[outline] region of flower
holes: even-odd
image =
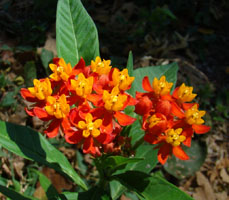
[[[100,57],[97,56],[95,61],[92,60],[91,63],[91,68],[92,72],[94,72],[100,75],[104,74],[108,74],[110,72],[111,68],[110,63],[112,62],[109,60],[104,60],[103,58],[103,62]]]
[[[71,75],[72,69],[71,65],[70,63],[66,64],[63,58],[60,58],[57,62],[57,64],[49,64],[49,66],[53,73],[49,76],[52,79],[56,81],[61,81],[59,80],[67,81],[70,75]]]
[[[182,103],[186,102],[190,102],[198,95],[193,93],[192,94],[193,88],[194,87],[190,87],[186,86],[183,82],[181,86],[176,88],[173,93],[173,97],[175,98]]]
[[[119,89],[122,90],[126,90],[130,88],[132,83],[133,82],[135,78],[134,77],[130,77],[128,73],[128,69],[124,69],[120,72],[119,70],[115,68],[113,71],[112,75],[112,79],[114,86],[118,85]]]

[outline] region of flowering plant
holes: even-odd
[[[48,124],[43,134],[49,138],[53,138],[59,135],[64,138],[66,142],[77,146],[85,154],[90,154],[99,173],[99,179],[97,184],[88,190],[88,186],[85,182],[75,171],[68,162],[64,155],[57,150],[41,135],[30,129],[9,123],[1,122],[2,136],[0,142],[2,146],[22,157],[33,160],[51,167],[67,176],[83,189],[89,191],[67,192],[59,194],[55,191],[47,198],[62,199],[87,199],[118,199],[123,192],[128,190],[135,192],[139,199],[192,199],[187,195],[161,177],[150,173],[157,164],[157,159],[163,166],[172,155],[182,160],[189,160],[189,155],[183,150],[183,146],[190,147],[194,134],[202,134],[209,131],[211,127],[204,125],[203,117],[206,112],[199,109],[199,104],[192,101],[197,96],[193,92],[193,88],[184,84],[175,88],[177,69],[176,63],[165,66],[151,67],[133,70],[133,62],[132,53],[129,54],[127,68],[120,70],[112,66],[110,60],[100,59],[97,31],[92,21],[83,7],[80,1],[62,1],[58,2],[57,17],[57,45],[58,55],[49,66],[52,72],[48,77],[40,79],[34,79],[32,87],[21,89],[21,96],[30,104],[25,109],[28,115],[37,117]],[[47,181],[44,177],[40,175],[40,182],[43,187]],[[47,187],[46,194],[49,195]]]

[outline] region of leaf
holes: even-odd
[[[0,103],[0,107],[11,107],[16,104],[17,100],[15,99],[16,93],[15,91],[9,91],[11,92],[7,92],[6,94],[2,99]]]
[[[0,121],[0,145],[1,145],[8,150],[26,159],[33,160],[50,167],[61,173],[63,173],[72,179],[73,181],[84,189],[88,189],[84,182],[75,171],[64,155],[48,142],[42,135],[28,127],[13,124],[6,122]]]
[[[118,180],[130,190],[135,191],[139,196],[144,198],[146,200],[162,200],[160,199],[172,200],[176,199],[183,200],[191,200],[192,198],[185,193],[180,190],[175,186],[168,182],[164,179],[157,176],[151,176],[145,173],[137,171],[129,171],[122,174],[116,175],[113,177]]]
[[[27,87],[30,86],[34,85],[33,84],[33,79],[35,79],[37,77],[36,66],[34,61],[30,61],[26,62],[26,63],[24,67],[25,81]]]
[[[133,55],[131,50],[129,53],[127,64],[127,67],[129,76],[133,76]],[[133,97],[135,94],[135,93],[133,89],[132,90],[132,86],[128,91],[128,93],[132,95]]]
[[[59,195],[57,191],[54,186],[53,186],[48,178],[43,174],[37,170],[36,170],[32,168],[30,170],[35,173],[39,176],[39,181],[41,185],[41,186],[44,190],[46,194],[46,195],[48,198],[49,199],[57,198]]]
[[[80,192],[78,196],[78,200],[108,200],[112,199],[108,196],[111,196],[106,192],[104,188],[98,186],[94,186],[96,187],[93,187],[89,190],[85,192]]]
[[[130,171],[134,170],[143,172],[148,173],[155,167],[158,161],[157,160],[157,150],[155,150],[153,145],[143,144],[137,149],[136,153],[136,157],[141,157],[146,159],[136,163],[131,163],[126,166],[125,169],[117,171],[116,175],[124,172],[128,170]],[[120,183],[114,180],[110,182],[111,193],[112,199],[116,199],[125,191],[125,187]]]
[[[43,48],[41,52],[41,55],[40,55],[42,63],[45,69],[47,75],[49,75],[49,70],[50,72],[49,68],[49,64],[52,60],[54,56],[53,52],[45,49]]]
[[[103,162],[102,165],[103,169],[110,168],[110,170],[114,172],[114,171],[120,167],[125,165],[129,163],[138,162],[143,160],[143,158],[135,158],[137,157],[132,158],[128,158],[120,156],[111,156],[107,157]]]
[[[82,56],[85,61],[88,66],[94,58],[99,55],[99,43],[97,30],[95,25],[91,18],[83,6],[80,0],[58,0],[57,13],[56,30],[57,46],[57,52],[59,57],[63,57],[66,62],[71,62],[72,66],[76,65]]]
[[[168,82],[173,82],[173,90],[175,87],[175,83],[176,85],[178,67],[177,63],[170,63],[172,64],[157,66],[153,66],[149,67],[139,68],[135,70],[134,71],[135,80],[132,85],[134,93],[137,91],[141,92],[145,92],[142,88],[142,81],[145,76],[148,76],[151,83],[155,77],[159,78],[163,75],[165,75]]]
[[[7,186],[3,186],[1,183],[0,186],[0,193],[1,193],[8,197],[12,199],[19,200],[37,200],[37,199],[33,197],[29,197],[25,195],[19,193],[11,189],[6,187]]]
[[[189,155],[190,159],[191,160],[183,161],[179,159],[178,159],[174,156],[165,163],[164,168],[167,172],[179,179],[183,179],[188,176],[195,174],[195,172],[199,170],[205,160],[207,152],[205,144],[201,144],[195,141],[192,141],[192,144],[190,148],[184,146],[183,148],[185,152]]]

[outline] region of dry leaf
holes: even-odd
[[[201,172],[197,172],[196,174],[197,178],[197,182],[199,186],[202,186],[200,187],[204,189],[203,190],[205,194],[207,200],[216,200],[216,196],[215,198],[214,192],[209,181]]]
[[[225,169],[226,168],[222,168],[220,172],[220,176],[221,176],[223,181],[227,183],[229,183],[229,176]]]

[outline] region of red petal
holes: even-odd
[[[173,92],[172,96],[177,99],[178,99],[178,91],[180,87],[176,87],[174,91]]]
[[[182,105],[184,110],[188,110],[189,109],[195,105],[195,103],[183,103]]]
[[[105,113],[104,116],[103,122],[101,128],[100,126],[101,131],[107,133],[107,134],[111,134],[113,130],[113,127],[112,114],[108,113]]]
[[[171,149],[171,145],[167,144],[163,144],[165,145],[161,146],[158,152],[158,159],[159,161],[162,165],[165,164],[166,160],[167,161],[169,154],[170,156]]]
[[[135,107],[135,112],[138,114],[143,116],[144,115],[148,113],[152,108],[153,103],[152,102],[149,98],[148,96],[143,96],[138,102]]]
[[[27,114],[31,116],[35,116],[33,109],[33,107],[30,111],[29,109],[25,107],[25,110]]]
[[[57,136],[58,134],[61,122],[61,120],[58,120],[54,119],[49,125],[49,127],[43,132],[50,138],[52,138]]]
[[[85,69],[85,62],[83,58],[81,56],[81,58],[78,63],[79,64],[77,64],[73,67],[72,72],[71,74],[74,75],[80,74],[79,73],[84,71]]]
[[[30,102],[35,102],[40,101],[30,93],[28,89],[24,88],[21,88],[20,92],[22,97],[26,100]]]
[[[67,134],[65,134],[65,139],[68,143],[73,144],[81,143],[79,142],[81,141],[83,137],[82,135],[82,131],[73,131],[70,135],[70,132],[67,132]]]
[[[186,138],[186,140],[182,143],[185,145],[189,147],[191,146],[191,142],[192,136],[194,132],[192,128],[187,128],[189,129],[184,129],[182,133],[182,136],[183,134]]]
[[[102,97],[102,95],[92,94],[91,94],[87,96],[87,100],[88,100],[94,104],[96,106],[97,106],[101,103]]]
[[[178,117],[179,118],[184,118],[185,117],[184,113],[178,105],[174,102],[172,102],[171,105],[171,113]]]
[[[114,116],[118,121],[120,125],[125,126],[129,125],[133,123],[134,123],[134,122],[136,119],[129,116],[121,112],[115,112]]]
[[[157,102],[156,107],[156,112],[161,113],[166,116],[170,115],[171,113],[171,107],[172,107],[170,102],[166,100],[161,100]]]
[[[145,76],[142,81],[142,86],[145,91],[152,92],[153,90],[150,83],[149,78],[146,76]]]
[[[174,155],[178,158],[182,160],[188,160],[189,158],[189,157],[183,150],[180,146],[176,146],[175,148],[174,146],[172,150]]]
[[[209,131],[210,131],[211,127],[209,126],[203,125],[199,125],[193,124],[192,127],[197,134],[203,134]]]
[[[65,117],[67,118],[63,118],[61,124],[62,127],[65,134],[65,130],[66,131],[70,129],[71,129],[71,125],[69,119],[69,117]]]
[[[83,147],[83,152],[85,153],[89,153],[93,155],[96,154],[96,148],[95,148],[93,139],[90,135],[87,139],[86,137]]]
[[[49,115],[45,110],[39,107],[34,107],[34,109],[33,110],[35,115],[40,119],[44,121],[48,121],[54,118],[54,117]]]

